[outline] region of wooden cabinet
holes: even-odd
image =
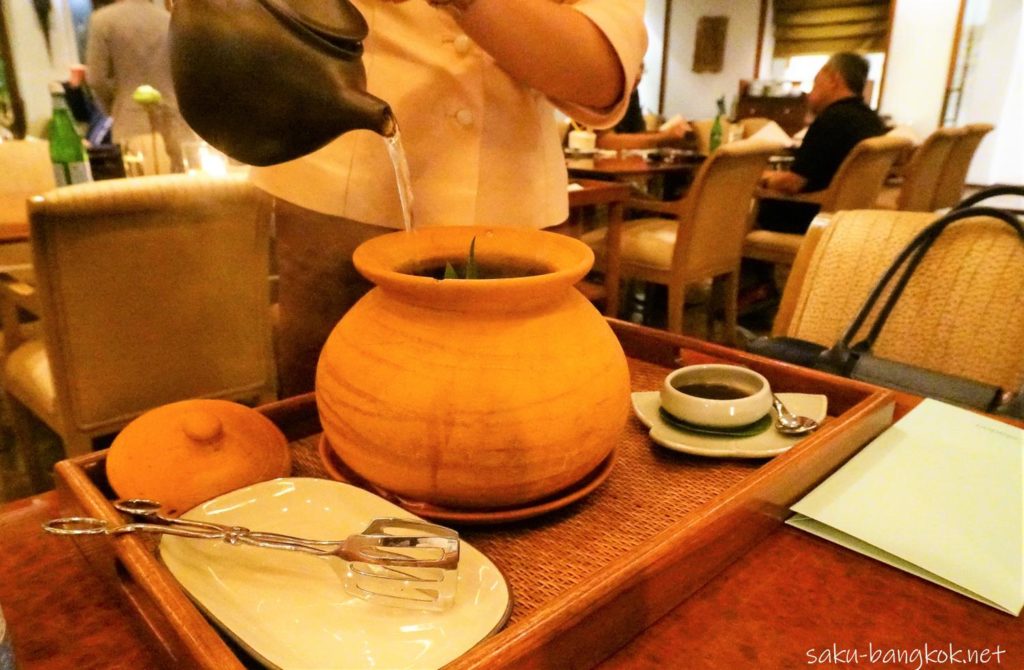
[[[736,119],[742,119],[752,117],[764,117],[773,120],[786,132],[791,135],[795,133],[807,125],[808,108],[807,103],[807,95],[802,92],[798,95],[792,96],[752,96],[747,94],[749,81],[741,81],[739,95],[736,108]]]

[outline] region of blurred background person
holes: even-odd
[[[118,0],[92,13],[90,21],[86,51],[87,81],[97,100],[113,121],[113,141],[123,144],[135,136],[157,132],[163,137],[165,149],[171,160],[171,171],[182,171],[180,142],[192,138],[192,134],[178,112],[170,69],[168,42],[169,11],[146,0]],[[148,109],[132,99],[133,92],[141,85],[148,85],[158,90],[162,96],[162,102],[152,107],[152,125]]]
[[[625,115],[613,128],[597,132],[596,144],[598,148],[615,150],[626,149],[645,149],[681,145],[683,139],[692,127],[680,116],[674,117],[656,131],[648,131],[647,125],[640,100],[638,87],[644,73],[642,66],[633,88]]]

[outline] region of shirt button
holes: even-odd
[[[471,45],[470,38],[466,35],[462,34],[455,37],[453,44],[455,51],[460,55],[465,55],[470,51]]]
[[[471,110],[465,109],[460,109],[456,114],[456,118],[457,122],[463,126],[469,127],[473,123],[474,119],[474,115]]]

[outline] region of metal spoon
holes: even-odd
[[[775,428],[781,433],[785,435],[802,435],[816,430],[820,424],[815,420],[809,417],[795,415],[789,411],[778,397],[773,394],[773,406],[776,411],[776,415]]]

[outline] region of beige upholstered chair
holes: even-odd
[[[155,406],[191,397],[212,397],[256,401],[271,400],[275,395],[269,302],[269,219],[266,198],[243,178],[210,178],[173,175],[97,182],[58,189],[32,199],[29,207],[36,288],[9,280],[3,293],[3,311],[8,351],[3,372],[4,390],[16,420],[16,439],[30,467],[37,466],[32,454],[27,410],[53,428],[63,439],[68,456],[90,451],[93,437],[115,432],[140,413]],[[15,304],[40,315],[43,339],[20,339]]]
[[[940,179],[952,149],[964,134],[964,130],[957,128],[939,128],[929,135],[913,154],[903,170],[902,184],[897,188],[883,190],[876,202],[876,207],[906,211],[933,211]]]
[[[1019,390],[1024,382],[1024,270],[1024,244],[1004,222],[980,218],[952,224],[938,239],[915,272],[877,340],[874,351],[880,356],[934,370],[998,385],[1007,390]],[[839,212],[823,230],[810,229],[786,287],[772,333],[808,340],[827,346],[835,343],[849,324],[884,271],[915,234],[937,217],[932,213],[865,210]]]
[[[782,199],[820,204],[822,212],[835,212],[843,210],[869,208],[874,206],[888,172],[902,151],[912,145],[909,139],[891,136],[880,136],[863,140],[854,147],[840,166],[827,188],[821,191],[787,196],[777,196],[765,191],[763,197],[778,197]],[[743,252],[744,257],[787,266],[792,264],[804,235],[755,229],[746,236]]]
[[[27,226],[28,218],[26,201],[30,197],[50,190],[55,187],[53,169],[50,161],[48,142],[40,140],[9,140],[0,142],[0,212],[0,223]]]
[[[682,333],[685,290],[687,285],[707,278],[724,279],[725,309],[725,340],[731,344],[735,331],[739,265],[743,238],[747,230],[754,188],[771,155],[780,149],[777,145],[753,141],[744,141],[724,145],[703,163],[685,198],[674,202],[658,203],[644,200],[631,203],[634,207],[658,212],[673,218],[644,218],[625,222],[621,237],[621,276],[668,285],[668,330]],[[606,229],[598,229],[582,237],[594,249],[600,264],[603,260]]]
[[[934,200],[931,207],[932,210],[951,208],[958,204],[962,198],[969,167],[978,147],[986,134],[995,129],[991,124],[977,123],[965,125],[962,129],[962,134],[952,148],[946,161],[939,179]]]

